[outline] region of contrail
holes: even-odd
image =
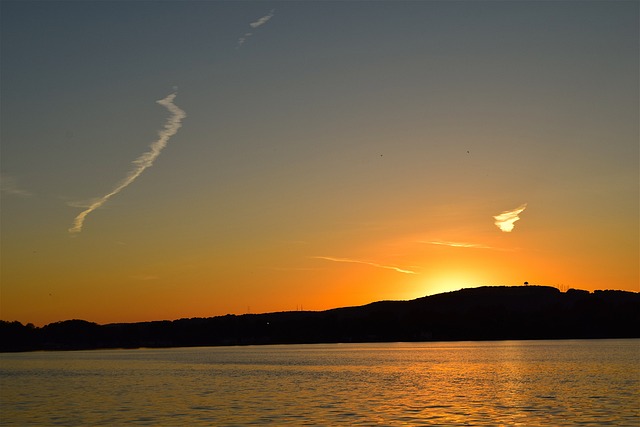
[[[481,244],[462,242],[456,242],[436,240],[434,241],[419,241],[419,243],[446,246],[458,248],[468,248],[483,249],[487,249],[499,251],[511,251],[514,249],[508,249],[485,245]]]
[[[89,214],[103,205],[113,196],[117,194],[129,185],[148,168],[152,166],[155,160],[166,145],[171,137],[177,133],[178,129],[182,126],[181,121],[186,117],[186,113],[173,103],[177,93],[173,93],[162,99],[155,102],[165,107],[172,115],[168,118],[164,128],[158,132],[158,139],[150,144],[150,150],[144,153],[139,157],[133,161],[134,167],[124,179],[109,193],[96,200],[85,210],[74,219],[73,226],[67,230],[71,233],[78,233],[82,231],[83,224],[85,219]]]
[[[526,203],[517,208],[509,211],[505,211],[500,214],[493,217],[495,220],[495,224],[501,231],[506,232],[511,232],[514,227],[514,223],[520,219],[518,215],[526,209],[527,205]]]
[[[268,14],[249,24],[254,29],[259,27],[263,25],[271,19],[274,15],[275,9],[272,9]]]
[[[0,194],[4,194],[10,196],[14,196],[27,197],[32,196],[32,193],[21,188],[16,184],[15,178],[4,173],[0,173]]]
[[[419,243],[423,243],[435,245],[439,245],[455,247],[469,248],[490,249],[497,249],[490,246],[483,245],[479,244],[462,242],[440,241],[422,241]]]
[[[268,14],[264,16],[259,18],[255,21],[250,23],[249,25],[253,30],[267,23],[274,15],[276,9],[272,9]],[[251,32],[246,32],[243,36],[238,39],[237,43],[236,48],[240,48],[244,44],[248,38],[254,34]]]
[[[342,258],[319,256],[315,256],[310,258],[320,259],[337,262],[354,263],[363,264],[372,266],[380,268],[393,270],[401,273],[408,274],[417,274],[416,272],[409,270],[402,269],[394,266],[383,265],[376,263],[360,260],[346,258]]]

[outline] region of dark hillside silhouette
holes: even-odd
[[[472,288],[405,301],[381,301],[362,306],[341,308],[317,312],[305,311],[236,315],[148,322],[101,325],[81,320],[68,320],[39,327],[13,322],[0,321],[0,351],[62,350],[113,348],[204,346],[309,343],[474,340],[636,338],[640,337],[640,293],[613,290],[589,292],[572,289],[564,293],[555,288],[542,286],[511,286]]]

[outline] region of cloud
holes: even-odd
[[[488,249],[498,251],[512,251],[516,249],[508,249],[491,246],[480,244],[471,243],[463,242],[456,242],[436,240],[434,241],[420,241],[419,243],[429,244],[436,245],[453,247],[460,248]]]
[[[495,224],[501,231],[506,232],[511,232],[514,227],[514,223],[520,219],[518,215],[526,209],[527,205],[526,203],[517,208],[509,211],[505,211],[500,214],[493,217],[495,220]]]
[[[249,25],[253,30],[267,23],[274,15],[275,9],[272,9],[268,14],[259,18],[255,21],[250,23]],[[252,32],[246,32],[243,36],[238,39],[236,48],[240,48],[253,34]]]
[[[448,246],[455,247],[469,248],[490,249],[498,249],[493,247],[484,245],[471,243],[461,242],[439,241],[422,241],[419,243],[424,243],[428,244]]]
[[[237,47],[238,47],[242,46],[249,37],[252,36],[252,33],[248,32],[243,35],[243,36],[238,39],[238,42]]]
[[[320,259],[337,262],[352,263],[356,263],[361,264],[368,265],[380,268],[393,270],[401,273],[410,274],[418,274],[414,271],[408,270],[393,266],[383,265],[376,263],[360,260],[350,259],[346,258],[342,258],[319,256],[315,256],[310,258]]]
[[[21,188],[17,184],[15,178],[10,176],[6,174],[0,174],[0,194],[11,196],[28,197],[32,196],[32,193]]]
[[[71,201],[67,203],[68,206],[76,208],[86,209],[88,208],[101,199],[97,197],[95,197],[88,200]]]
[[[154,161],[159,155],[170,139],[178,130],[182,126],[181,121],[186,117],[186,113],[173,103],[177,93],[173,93],[162,99],[156,102],[165,107],[172,114],[167,120],[163,129],[158,132],[158,139],[150,144],[150,150],[144,153],[132,162],[134,167],[124,179],[109,193],[92,201],[89,206],[74,219],[73,225],[69,230],[70,233],[77,233],[81,232],[85,219],[90,213],[104,205],[109,199],[117,194],[129,185],[148,168],[152,166]]]
[[[249,24],[254,29],[259,27],[263,25],[271,19],[274,15],[275,9],[272,9],[268,14]]]

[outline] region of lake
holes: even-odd
[[[340,344],[79,351],[65,352],[0,353],[0,424],[22,426],[158,425],[165,426],[203,425],[339,425],[554,426],[640,426],[640,339],[624,340],[586,340]]]

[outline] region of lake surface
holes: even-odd
[[[594,426],[640,426],[640,340],[565,340],[561,341],[526,341],[299,345],[17,353],[0,355],[0,424],[22,426],[156,425],[169,426],[200,425],[357,425]]]

